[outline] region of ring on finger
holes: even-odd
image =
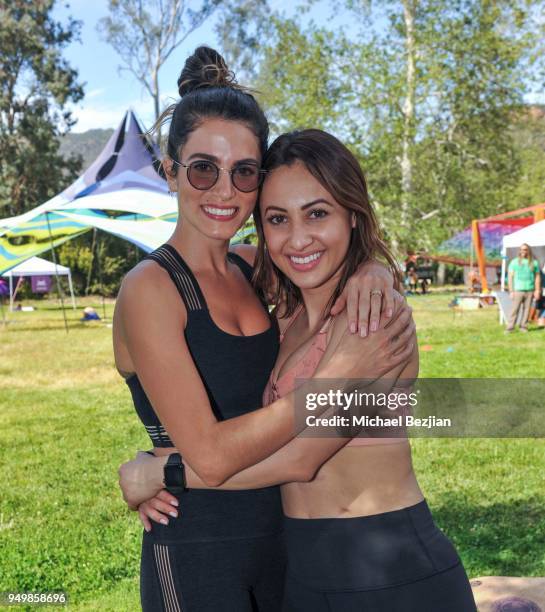
[[[375,289],[376,290],[371,290],[370,293],[371,296],[376,295],[381,296],[382,298],[383,292],[381,290]]]

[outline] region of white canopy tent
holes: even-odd
[[[10,310],[13,310],[14,299],[13,278],[39,276],[67,276],[69,285],[73,309],[75,310],[76,306],[72,282],[71,272],[70,268],[49,261],[38,257],[33,257],[29,259],[2,274],[3,277],[9,278],[10,304]]]
[[[523,243],[528,244],[532,249],[534,256],[540,263],[541,268],[545,262],[545,219],[506,236],[503,238],[502,257],[502,271],[501,290],[503,291],[505,287],[505,274],[508,260],[516,257],[518,249]]]

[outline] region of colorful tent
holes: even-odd
[[[177,217],[177,200],[169,195],[166,182],[156,170],[159,151],[145,136],[132,110],[125,116],[93,164],[73,183],[62,192],[47,202],[22,215],[0,220],[0,273],[6,271],[29,258],[97,227],[109,231],[112,222],[131,220],[133,222],[154,220],[162,217],[170,231],[164,231],[160,240],[170,237]],[[157,244],[157,238],[152,231],[149,235],[142,231],[137,239],[123,231],[111,231],[150,252]],[[148,224],[148,231],[153,228]]]
[[[485,219],[477,220],[473,220],[472,227],[473,247],[474,245],[482,286],[482,292],[489,292],[485,271],[486,257],[482,236],[480,230],[481,223],[492,221],[501,221],[524,215],[526,219],[529,219],[531,224],[545,219],[545,203],[542,203],[489,217]]]
[[[99,229],[125,239],[149,253],[171,236],[178,218],[177,199],[168,193],[167,182],[157,173],[159,151],[146,137],[133,113],[129,110],[94,162],[79,178],[62,192],[47,202],[21,215],[0,220],[0,274],[10,269],[29,258],[79,236],[93,228]],[[254,232],[253,226],[241,229],[231,242],[235,245]]]
[[[522,218],[483,222],[479,224],[480,231],[488,265],[501,266],[502,246],[502,241],[504,237],[532,223],[532,218]],[[471,261],[472,237],[472,227],[470,226],[439,245],[433,254],[434,259],[460,265],[468,265]]]
[[[545,204],[539,204],[481,219],[473,220],[472,225],[441,244],[431,256],[435,259],[460,265],[473,264],[473,252],[475,255],[483,291],[488,292],[488,283],[486,277],[486,267],[501,265],[504,259],[503,248],[503,241],[504,237],[544,219],[545,215]]]

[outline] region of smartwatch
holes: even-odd
[[[179,495],[187,490],[186,484],[185,469],[181,455],[177,453],[170,454],[166,463],[164,466],[164,485],[167,490],[174,495]]]

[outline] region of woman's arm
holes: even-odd
[[[537,259],[534,263],[535,269],[535,284],[534,297],[537,301],[541,296],[541,275],[538,262],[537,263]]]
[[[213,414],[207,394],[181,331],[185,323],[186,312],[169,278],[154,264],[135,269],[125,278],[117,300],[114,324],[119,327],[139,378],[158,416],[176,447],[208,486],[217,486],[232,475],[264,459],[283,446],[298,433],[293,409],[294,397],[291,393],[266,407],[252,411],[237,418],[218,422]],[[366,339],[346,336],[323,377],[336,378],[346,370],[351,378],[376,378],[399,362],[400,357],[394,354],[391,340],[409,325],[410,310],[402,306],[397,318],[390,327],[386,327]],[[162,457],[150,483],[158,490],[162,487],[162,466],[166,460]],[[366,359],[362,359],[362,350],[366,351]]]
[[[340,438],[318,439],[299,437],[268,458],[245,470],[240,470],[236,480],[231,480],[224,488],[247,489],[300,480],[308,480],[326,460],[349,440]],[[143,501],[153,497],[160,486],[154,481],[151,493],[146,485],[154,460],[144,454],[139,454],[137,459],[124,464],[120,471],[120,484],[129,507],[135,508]],[[375,390],[375,392],[388,392],[394,384],[415,345],[414,324],[411,320],[411,324],[398,334],[395,352],[404,356],[388,373],[365,390]],[[325,372],[325,378],[329,378],[326,368],[328,364],[335,355],[335,346],[341,342],[345,333],[345,323],[340,315],[332,332],[328,348],[318,367]],[[213,486],[217,487],[219,483],[211,485],[200,476],[197,470],[191,470],[189,474],[190,486],[202,488]],[[339,373],[341,377],[348,377],[350,370],[346,368]],[[191,466],[191,459],[184,455],[185,463]],[[388,325],[393,328],[399,322],[395,319]],[[347,366],[353,361],[348,354]],[[392,350],[389,346],[384,351]],[[360,350],[363,346],[358,343]],[[399,300],[404,302],[400,295]],[[409,312],[404,313],[407,317]]]
[[[273,454],[257,464],[241,471],[225,481],[219,488],[228,490],[251,489],[293,482],[309,482],[323,464],[350,441],[350,437],[340,437],[335,428],[331,426],[331,435],[327,438],[328,428],[320,428],[320,437],[316,437],[316,427],[307,427],[301,434]],[[410,356],[366,388],[367,392],[388,394],[399,381],[412,382],[418,377],[418,349],[415,341]],[[321,360],[320,367],[324,367],[334,354],[334,347],[339,341],[345,324],[344,317],[340,316],[333,329],[328,347]],[[187,488],[209,488],[191,468],[185,461]],[[400,343],[409,342],[414,332],[414,322],[402,335]],[[325,418],[338,414],[338,408],[331,408],[320,416]]]
[[[340,438],[335,432],[330,438],[296,438],[265,460],[240,472],[229,479],[218,488],[225,490],[251,489],[290,482],[307,482],[311,480],[322,464],[349,442],[351,438]],[[168,515],[177,517],[178,499],[164,489],[155,496],[132,508],[138,510],[140,519],[147,532],[151,529],[151,521],[168,524]],[[389,393],[393,386],[408,389],[417,378],[419,367],[418,347],[415,342],[412,354],[407,363],[394,369],[386,375],[375,389],[376,392]],[[205,489],[211,488],[206,485],[184,460],[188,488]]]

